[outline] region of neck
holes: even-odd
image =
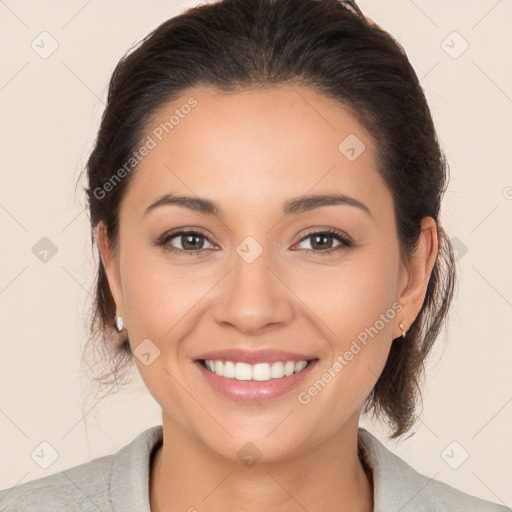
[[[151,510],[155,512],[165,512],[173,510],[216,510],[246,512],[265,510],[284,512],[303,509],[307,510],[369,512],[373,511],[373,485],[370,471],[366,472],[358,456],[357,436],[358,416],[334,436],[294,457],[272,462],[260,463],[247,467],[237,461],[229,460],[216,454],[163,413],[163,442],[152,458],[150,477],[150,498]]]

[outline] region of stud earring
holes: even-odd
[[[123,320],[121,316],[116,316],[115,326],[117,331],[120,332],[122,331],[123,327]]]
[[[405,330],[406,325],[407,325],[405,321],[401,321],[403,322],[400,322],[399,326],[401,329],[402,330],[401,337],[405,339],[406,335],[406,331]]]

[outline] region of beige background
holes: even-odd
[[[149,426],[160,423],[159,408],[138,378],[129,390],[86,411],[82,410],[84,378],[80,374],[80,346],[84,336],[84,316],[89,304],[94,263],[83,193],[73,190],[96,133],[111,72],[125,50],[165,19],[195,4],[189,1],[8,1],[0,2],[2,44],[0,85],[1,135],[0,221],[2,234],[0,276],[0,489],[41,477],[116,451]],[[402,42],[424,86],[452,173],[441,219],[459,251],[460,288],[447,331],[442,336],[429,366],[424,393],[424,413],[412,439],[385,444],[420,472],[478,496],[512,506],[511,474],[512,390],[511,310],[512,306],[511,238],[512,181],[511,170],[512,111],[511,34],[512,2],[508,0],[435,0],[360,0],[361,9]],[[44,470],[30,456],[43,440],[51,444],[59,454],[56,460]],[[44,60],[30,45],[45,30],[59,43],[56,51]],[[45,236],[58,248],[45,264],[31,250]],[[383,429],[363,420],[362,424],[385,442]],[[449,466],[458,464],[466,451],[470,457],[456,469]]]

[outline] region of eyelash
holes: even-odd
[[[311,237],[317,235],[327,235],[338,240],[342,245],[325,250],[302,249],[306,254],[310,254],[315,256],[322,255],[329,255],[335,251],[344,248],[354,246],[351,240],[340,232],[329,227],[328,229],[320,230],[309,233],[301,239],[298,243],[302,242]],[[155,243],[156,246],[164,246],[171,240],[181,235],[196,235],[203,238],[212,243],[206,235],[199,231],[180,229],[180,230],[164,234]],[[192,251],[187,251],[182,249],[178,249],[171,246],[166,246],[165,249],[172,253],[187,253],[193,255],[203,252],[210,249],[203,249]]]

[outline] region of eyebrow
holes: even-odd
[[[356,199],[342,194],[318,194],[316,195],[309,195],[291,199],[284,202],[282,207],[284,216],[294,215],[310,211],[314,209],[327,206],[344,205],[355,207],[363,211],[373,219],[372,211],[363,203]],[[223,218],[225,214],[224,210],[218,205],[209,199],[187,196],[181,196],[170,194],[165,194],[149,206],[144,212],[144,216],[156,208],[169,205],[174,205],[196,211],[207,215],[211,215]]]

